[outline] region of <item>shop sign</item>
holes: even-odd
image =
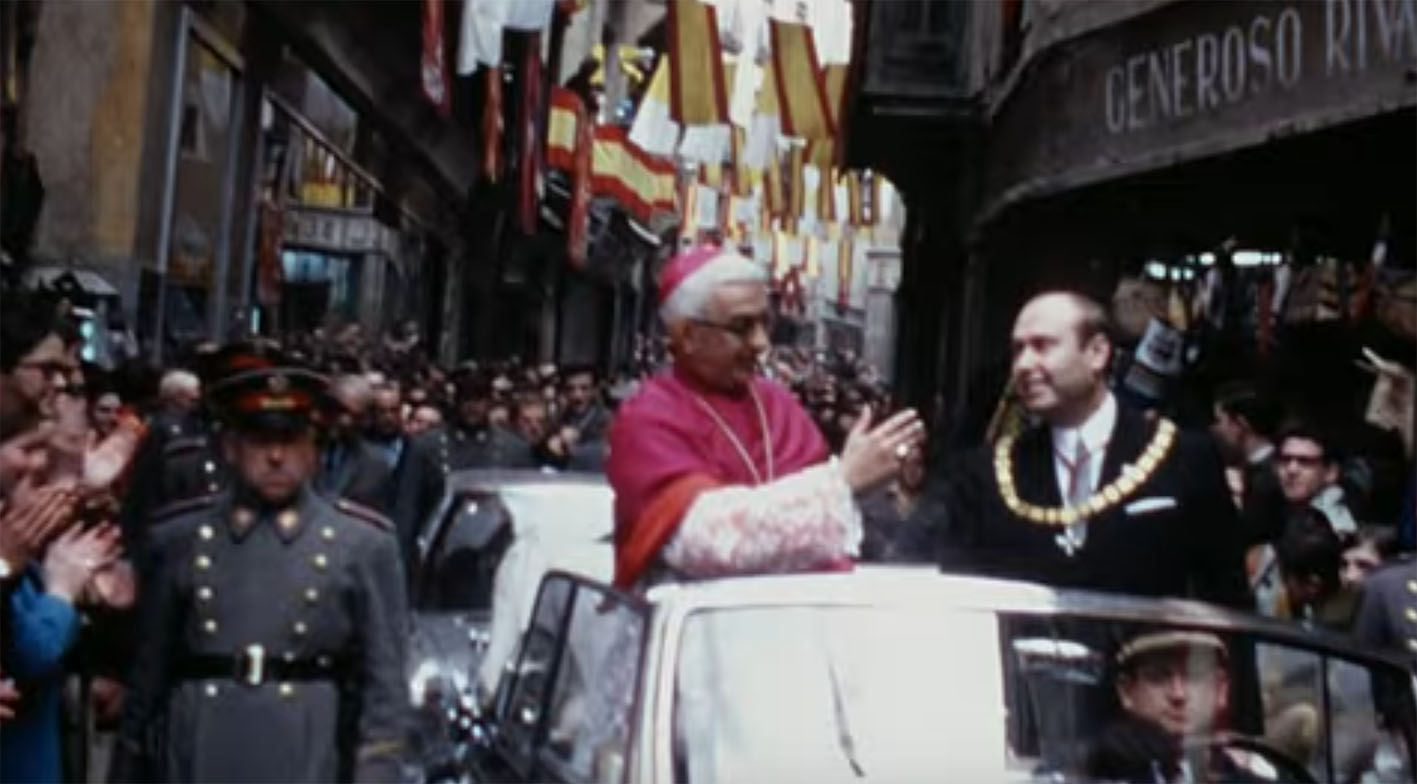
[[[1417,103],[1417,0],[1316,0],[1211,2],[1194,0],[1170,5],[1045,51],[998,111],[991,129],[996,140],[988,180],[993,207],[1024,197],[1261,142],[1275,134],[1304,131]]]
[[[398,234],[367,214],[336,210],[289,208],[284,224],[285,244],[340,253],[382,253],[391,257],[397,255]]]

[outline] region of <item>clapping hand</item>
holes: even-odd
[[[926,429],[913,408],[901,411],[878,426],[872,428],[872,414],[869,407],[864,407],[860,417],[848,435],[840,459],[844,479],[854,492],[861,492],[873,488],[897,475],[905,459],[913,449],[917,449],[923,440]]]
[[[50,545],[44,561],[45,586],[49,593],[72,603],[95,574],[108,566],[121,555],[120,533],[114,525],[104,524],[86,530],[76,526],[69,528]]]
[[[11,679],[0,679],[0,721],[7,720],[14,718],[14,709],[20,700],[21,695]]]
[[[136,597],[136,582],[132,566],[127,560],[116,560],[94,574],[90,586],[94,601],[107,607],[119,610],[128,609],[134,605]]]
[[[23,478],[40,473],[44,470],[48,457],[46,450],[55,429],[52,423],[46,421],[31,429],[0,444],[0,496],[7,496]]]
[[[76,495],[71,487],[56,485],[32,488],[28,478],[22,480],[0,517],[0,556],[13,568],[22,568],[42,551],[55,534],[74,521]]]

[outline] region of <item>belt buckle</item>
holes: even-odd
[[[259,644],[253,644],[246,647],[237,657],[237,678],[251,686],[260,686],[264,681],[264,667],[265,651],[263,646]]]

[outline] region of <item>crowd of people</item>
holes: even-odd
[[[367,703],[355,753],[276,773],[310,778],[345,777],[348,765],[379,758],[390,740],[386,712],[401,657],[373,638],[395,637],[418,528],[439,502],[449,473],[472,469],[605,472],[616,493],[616,583],[631,591],[669,580],[849,567],[859,561],[928,561],[952,568],[1057,585],[1150,596],[1187,596],[1352,633],[1371,644],[1417,648],[1408,617],[1413,615],[1414,478],[1411,445],[1387,430],[1344,441],[1320,423],[1286,417],[1279,402],[1243,381],[1215,389],[1209,431],[1132,405],[1116,395],[1106,310],[1079,295],[1054,292],[1030,301],[1014,325],[1011,394],[1021,419],[984,445],[928,461],[925,421],[895,403],[874,371],[853,354],[769,346],[770,319],[762,271],[730,253],[698,248],[672,263],[659,295],[667,336],[639,342],[631,365],[605,378],[595,366],[534,365],[515,358],[442,367],[427,356],[411,327],[371,340],[356,326],[298,335],[192,346],[166,368],[148,369],[133,361],[104,371],[79,361],[79,335],[61,302],[7,293],[0,337],[0,574],[5,593],[0,671],[0,781],[71,781],[108,766],[106,752],[119,770],[158,746],[151,720],[172,679],[231,667],[228,653],[204,652],[172,671],[173,647],[238,646],[261,592],[237,587],[257,529],[288,544],[313,527],[307,558],[320,573],[348,560],[357,614],[321,615],[323,588],[271,561],[268,591],[285,584],[310,614],[282,619],[296,639],[281,666],[241,649],[237,668],[285,671],[288,683],[325,678],[348,652],[363,656],[366,685],[386,703]],[[182,745],[191,758],[155,762],[167,778],[220,769],[226,758]],[[83,754],[66,753],[63,716],[85,715]],[[331,695],[310,687],[313,715],[334,714]],[[194,614],[190,629],[165,627],[179,602]],[[260,721],[260,708],[223,706],[231,721]],[[217,689],[209,684],[183,710],[200,712]],[[366,533],[379,527],[391,534],[387,552]],[[212,532],[225,523],[231,544]]]
[[[36,294],[6,291],[0,369],[0,437],[3,468],[0,573],[5,588],[3,654],[0,658],[0,781],[59,781],[98,775],[117,757],[123,705],[142,652],[134,626],[140,595],[152,592],[152,578],[143,579],[143,554],[155,547],[153,531],[211,497],[242,492],[243,479],[228,442],[241,431],[212,403],[225,383],[274,365],[308,369],[328,380],[308,418],[318,424],[310,486],[324,497],[352,502],[391,522],[407,569],[418,525],[438,503],[448,473],[477,468],[603,472],[613,411],[667,361],[665,341],[642,339],[631,364],[607,378],[592,366],[524,363],[517,358],[445,368],[427,358],[410,328],[371,340],[356,325],[287,336],[280,342],[258,339],[188,346],[164,368],[152,368],[133,356],[107,368],[80,360],[83,340],[65,302]],[[886,404],[878,383],[854,357],[785,350],[773,370],[813,408],[823,433],[836,449],[862,406]]]

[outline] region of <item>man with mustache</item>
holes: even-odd
[[[328,390],[324,377],[279,364],[239,373],[215,385],[209,395],[225,426],[223,448],[234,476],[233,489],[178,505],[153,526],[142,581],[138,652],[122,728],[118,780],[173,781],[302,781],[395,780],[407,698],[403,682],[407,613],[398,545],[388,520],[350,502],[325,498],[310,487],[318,465],[316,436],[311,422]]]
[[[1113,351],[1105,312],[1099,304],[1073,292],[1048,292],[1029,300],[1018,316],[1012,332],[1012,382],[1020,403],[1040,423],[968,457],[948,476],[935,480],[919,521],[936,531],[947,566],[1054,585],[1148,596],[1190,596],[1230,606],[1253,608],[1243,565],[1242,539],[1217,449],[1206,435],[1186,433],[1166,418],[1151,419],[1119,402],[1106,384]]]

